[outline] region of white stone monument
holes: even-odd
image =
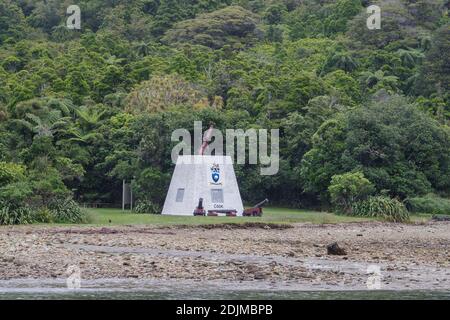
[[[219,215],[226,215],[222,212],[229,211],[236,211],[236,215],[242,216],[243,210],[243,205],[238,185],[233,166],[233,162],[230,156],[203,155],[206,148],[211,138],[212,126],[204,140],[198,155],[179,156],[177,160],[175,168],[162,212],[163,215],[180,215],[193,216],[194,211],[198,205],[200,197],[203,199],[203,207],[207,215],[209,210],[219,212]]]

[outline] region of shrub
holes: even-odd
[[[410,104],[408,100],[400,96],[388,96],[385,91],[380,90],[370,103],[361,108],[354,108],[323,123],[313,136],[311,149],[304,155],[301,163],[300,174],[305,191],[319,193],[323,198],[332,175],[358,168],[375,185],[377,190],[389,190],[389,195],[403,199],[430,192],[434,189],[440,192],[447,192],[450,188],[450,137],[449,130]]]
[[[335,175],[332,177],[330,186],[328,188],[331,198],[332,203],[336,206],[338,210],[341,210],[348,213],[351,209],[352,204],[356,202],[364,199],[374,191],[374,187],[370,181],[364,177],[363,173],[359,172],[355,172],[353,173],[349,172],[344,174],[339,175]]]
[[[69,198],[64,199],[57,199],[50,202],[48,206],[49,209],[53,218],[54,222],[59,223],[81,223],[87,221],[87,213],[73,200]]]
[[[160,207],[152,202],[147,200],[145,201],[138,201],[136,206],[133,210],[137,213],[141,213],[158,214],[160,213]]]
[[[34,210],[33,213],[33,222],[42,223],[49,223],[53,222],[53,215],[51,211],[47,208],[45,207],[43,208]]]
[[[13,163],[4,162],[0,162],[0,185],[5,185],[9,183],[14,182],[21,180],[24,176],[25,171],[25,167],[21,165]]]
[[[409,220],[409,213],[406,209],[402,202],[395,199],[384,196],[372,196],[364,200],[356,202],[352,205],[352,215],[360,216],[375,217],[380,217],[393,222],[404,222]]]
[[[69,196],[70,192],[65,185],[63,181],[60,173],[55,168],[49,167],[44,170],[33,170],[29,172],[29,176],[32,186],[34,202],[39,203],[43,205],[48,205],[54,198],[58,198],[58,199]]]
[[[29,199],[32,194],[32,191],[30,185],[27,181],[21,181],[17,182],[10,183],[0,188],[0,201],[10,204],[19,206],[24,203]]]
[[[162,41],[171,44],[180,44],[189,43],[199,45],[207,46],[214,49],[218,49],[228,45],[232,47],[238,47],[251,44],[256,40],[257,28],[257,17],[251,12],[239,6],[229,6],[222,9],[199,15],[194,19],[185,20],[177,23],[172,29],[167,32]]]
[[[32,209],[26,206],[20,207],[14,207],[5,203],[0,203],[0,225],[7,225],[24,224],[28,224],[33,222]]]
[[[411,212],[423,213],[438,214],[450,214],[450,199],[442,198],[436,195],[432,194],[427,195],[422,197],[415,197],[406,199],[405,202],[407,209]]]

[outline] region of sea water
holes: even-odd
[[[116,299],[131,300],[135,299],[142,300],[188,299],[198,300],[205,299],[238,300],[252,299],[259,300],[290,299],[288,300],[341,300],[345,299],[352,300],[389,300],[393,299],[412,300],[421,299],[432,300],[450,300],[450,291],[425,291],[415,290],[393,291],[283,291],[221,291],[211,292],[197,291],[187,292],[184,290],[180,292],[175,291],[171,292],[151,291],[147,290],[143,291],[107,290],[77,290],[79,291],[59,289],[46,291],[38,290],[30,291],[12,290],[0,292],[0,299],[12,299],[16,300],[31,299],[43,300],[60,299],[64,300],[77,299],[89,300],[94,299]]]

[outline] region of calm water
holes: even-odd
[[[126,299],[137,299],[141,300],[152,299],[263,299],[277,299],[314,300],[369,299],[383,300],[388,299],[397,299],[412,300],[417,299],[450,300],[450,291],[446,292],[440,291],[283,291],[277,291],[273,292],[269,291],[260,292],[248,291],[229,291],[204,293],[200,291],[196,292],[181,292],[183,293],[169,292],[135,291],[97,291],[85,290],[79,291],[57,290],[52,290],[48,292],[36,291],[38,292],[0,292],[0,299]]]

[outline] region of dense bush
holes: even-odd
[[[87,222],[88,218],[87,214],[76,202],[69,198],[70,199],[63,199],[53,200],[48,207],[44,206],[40,207],[34,207],[26,205],[17,205],[6,202],[0,202],[0,225],[10,225],[36,223],[50,223],[54,222],[59,223],[83,223]]]
[[[54,222],[59,223],[79,223],[86,222],[87,216],[86,211],[81,208],[75,201],[69,198],[64,199],[57,199],[50,202],[48,207],[51,213]]]
[[[87,214],[76,202],[69,198],[70,199],[63,199],[53,200],[48,207],[44,206],[40,207],[33,207],[26,205],[20,205],[20,206],[5,202],[0,202],[0,225],[28,224],[31,223],[50,223],[54,222],[59,223],[83,223],[88,221]]]
[[[163,39],[164,42],[172,44],[175,43],[190,43],[202,45],[217,49],[227,45],[238,47],[246,45],[254,41],[257,28],[256,19],[253,13],[238,6],[232,6],[215,11],[211,13],[204,14],[190,20],[186,20],[176,24],[173,29],[169,30]]]
[[[40,223],[52,223],[54,220],[53,213],[48,208],[44,207],[42,208],[33,210],[33,216],[32,214],[33,222]]]
[[[442,126],[409,103],[406,98],[379,92],[367,106],[353,109],[324,122],[313,136],[313,146],[303,157],[300,172],[307,190],[321,194],[325,193],[332,176],[358,168],[375,186],[377,191],[387,190],[390,196],[402,199],[435,190],[444,192],[450,188],[450,132],[447,127]]]
[[[332,203],[336,206],[338,210],[342,211],[347,212],[351,209],[352,204],[356,202],[364,199],[374,191],[374,187],[369,180],[365,178],[363,173],[359,172],[350,172],[340,175],[335,175],[332,177],[330,186],[328,188],[330,195]]]
[[[32,187],[34,201],[45,206],[55,198],[62,198],[70,196],[70,192],[65,185],[59,172],[54,168],[49,167],[44,170],[34,170],[30,171],[29,175],[30,183]]]
[[[446,214],[450,215],[450,199],[442,198],[432,194],[421,197],[414,197],[406,199],[405,202],[407,209],[411,212],[421,213],[440,214]]]
[[[15,207],[5,203],[0,202],[0,225],[28,224],[33,222],[33,212],[31,208],[27,206],[19,207]]]
[[[84,222],[86,219],[86,215],[72,199],[69,191],[64,184],[60,174],[55,168],[47,168],[28,170],[23,166],[13,163],[0,162],[0,224],[23,224],[36,222],[41,223],[60,222],[75,223]],[[68,196],[67,200],[62,197]]]
[[[134,210],[136,213],[140,213],[159,214],[160,212],[160,207],[152,202],[147,200],[148,201],[138,201]]]
[[[21,165],[13,163],[4,162],[0,162],[0,186],[13,182],[15,182],[23,178],[25,170],[25,168]]]
[[[8,184],[4,186],[0,187],[0,201],[10,204],[19,205],[26,203],[32,194],[32,190],[29,183],[26,181],[19,181],[21,182],[16,182]]]
[[[65,25],[68,1],[20,0],[0,0],[0,162],[0,201],[47,209],[51,199],[71,197],[83,202],[120,203],[122,180],[133,181],[133,191],[137,199],[147,199],[162,206],[173,169],[171,132],[184,127],[192,134],[193,121],[202,121],[204,131],[212,121],[217,129],[280,129],[280,171],[276,176],[260,177],[258,168],[252,165],[235,165],[242,198],[251,202],[269,197],[272,203],[316,207],[329,205],[330,195],[328,188],[333,176],[359,170],[374,185],[377,193],[400,199],[431,193],[446,194],[450,188],[449,69],[449,19],[444,0],[395,0],[389,1],[333,0],[201,0],[81,0],[82,30],[68,30]],[[367,5],[382,3],[382,30],[367,30]],[[23,164],[24,170],[11,162]],[[363,200],[358,196],[349,201]]]
[[[379,217],[384,219],[388,221],[397,222],[405,222],[409,220],[409,214],[402,202],[395,199],[384,196],[372,196],[364,200],[356,202],[352,205],[352,209],[351,214],[356,216],[375,217]]]

